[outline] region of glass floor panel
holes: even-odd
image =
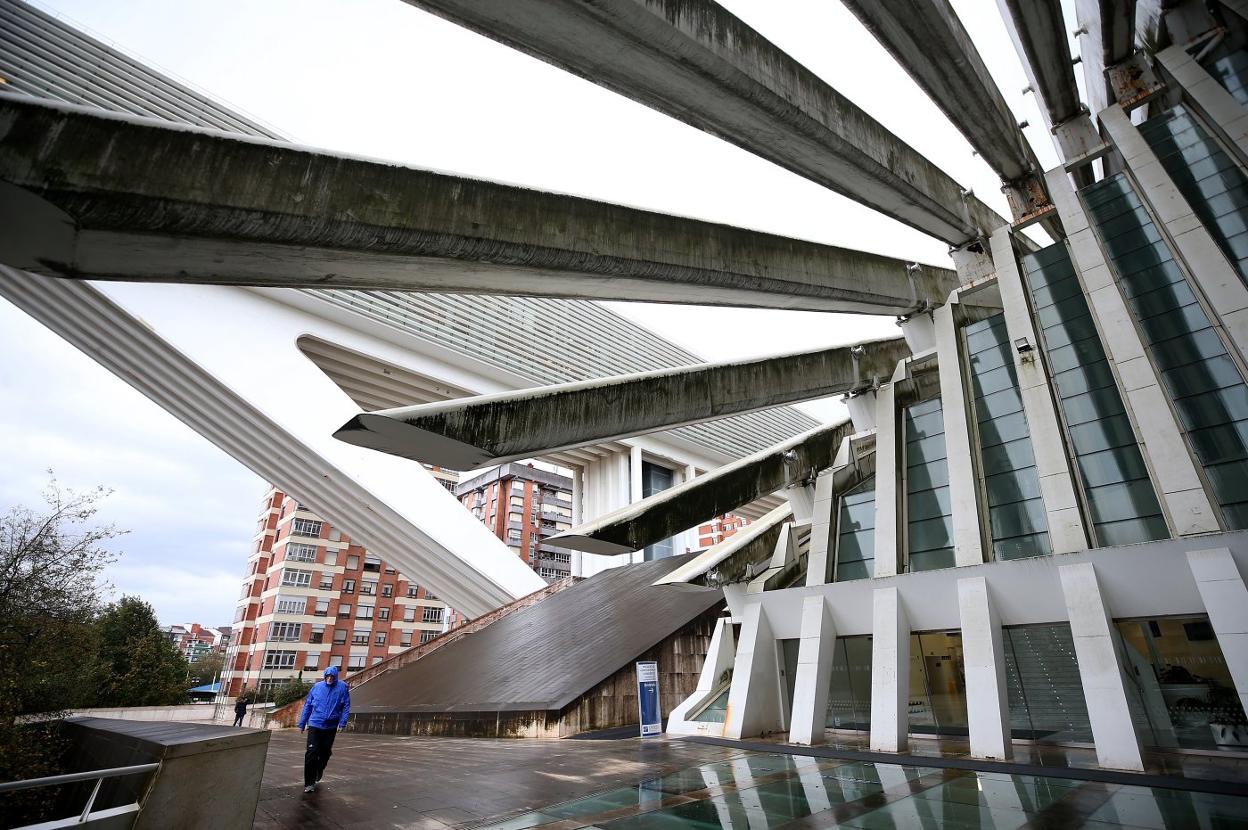
[[[741,828],[745,830],[778,827],[802,818],[805,827],[849,827],[869,830],[911,827],[990,830],[1009,830],[1022,827],[1086,827],[1092,830],[1119,828],[1161,830],[1248,827],[1248,796],[1231,796],[1095,782],[1064,778],[837,760],[769,753],[742,752],[739,756],[642,780],[636,786],[614,789],[532,811],[485,827],[480,830],[527,830],[560,821],[560,826],[608,830]]]

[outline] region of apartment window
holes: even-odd
[[[513,528],[508,529],[508,541],[515,544],[520,544],[520,533],[519,529]]]
[[[310,630],[309,642],[312,644],[323,644],[326,626],[322,624],[320,625],[313,625]]]
[[[409,585],[406,590],[406,596],[409,598],[416,598],[418,586],[414,585]]]
[[[291,587],[307,587],[311,584],[312,573],[311,571],[287,568],[282,571],[281,585]]]
[[[389,620],[391,611],[390,606],[384,606],[377,609],[377,618],[380,620]]]
[[[347,641],[347,633],[345,629],[338,628],[340,629],[335,629],[333,636],[333,644],[338,645],[344,645]]]
[[[348,618],[351,616],[352,606],[344,603],[339,605],[338,610],[338,617],[343,618]]]
[[[539,577],[548,580],[557,580],[567,575],[567,571],[562,571],[547,567],[540,567],[538,570]]]
[[[510,505],[518,508],[522,508],[524,504],[524,498],[521,496],[513,496],[510,500]],[[516,522],[520,520],[519,519],[518,514],[512,514],[517,516]]]
[[[360,564],[358,555],[350,554],[346,558],[345,568],[348,570],[355,570],[359,568]]]
[[[523,493],[525,489],[525,484],[521,481],[513,480],[511,487],[513,492],[518,492]]]
[[[320,659],[320,653],[314,652],[308,652],[305,657],[303,668],[306,671],[314,672],[318,670]]]
[[[1040,491],[1039,478],[1017,378],[1012,349],[1003,312],[963,327],[972,396],[984,498],[987,504],[989,533],[994,559],[1009,560],[1051,553],[1046,513]]]
[[[270,625],[269,634],[269,639],[276,641],[285,641],[296,642],[301,639],[302,629],[302,623],[277,622]]]
[[[942,402],[939,397],[906,407],[904,415],[905,464],[907,473],[906,502],[908,572],[954,567],[952,522],[945,443]]]
[[[370,629],[366,628],[357,628],[353,631],[351,641],[353,645],[367,645],[368,641],[369,641]]]
[[[404,647],[409,647],[412,645],[413,635],[411,631],[404,631],[400,633],[400,645]]]
[[[299,543],[287,543],[285,550],[285,556],[287,560],[303,562],[314,562],[316,559],[316,546]]]
[[[327,549],[324,554],[323,563],[328,566],[335,566],[337,563],[337,552],[331,549]]]
[[[414,622],[416,619],[417,608],[410,606],[404,608],[404,621],[409,622]]]
[[[320,580],[318,586],[320,590],[332,590],[333,586],[333,573],[321,573]]]
[[[342,592],[346,594],[351,594],[355,593],[356,584],[354,579],[344,579],[343,583]]]
[[[841,499],[836,546],[835,570],[830,581],[848,581],[873,577],[874,570],[875,484],[873,476],[849,490]]]
[[[285,597],[279,594],[276,599],[275,608],[276,613],[291,614],[301,614],[305,613],[307,605],[307,598],[303,597]]]
[[[377,592],[377,587],[378,583],[375,581],[368,581],[366,580],[361,582],[360,589],[360,595],[375,596]]]
[[[523,522],[523,516],[519,513],[513,512],[508,514],[508,519],[509,523],[522,524]]]
[[[297,656],[297,652],[292,650],[270,650],[265,655],[263,667],[267,669],[283,670],[284,669],[293,669],[295,665]]]
[[[425,595],[427,600],[434,601],[438,599],[432,592],[426,590]]]
[[[381,596],[384,598],[389,598],[393,596],[393,586],[390,584],[385,584],[381,586]]]
[[[383,646],[386,644],[387,634],[385,631],[380,631],[375,633],[374,638],[374,644],[379,646]]]
[[[441,632],[425,630],[421,632],[420,641],[422,645],[429,642],[439,636]]]
[[[319,537],[322,527],[322,522],[298,518],[292,520],[291,533],[303,536],[315,537]]]
[[[366,571],[380,572],[381,568],[381,560],[377,557],[370,554],[365,554],[363,569]]]
[[[366,667],[367,655],[351,655],[348,659],[348,669],[353,671],[360,670]]]
[[[422,615],[422,621],[428,623],[441,623],[443,619],[443,613],[444,609],[440,607],[424,607]]]
[[[323,617],[328,615],[329,601],[327,600],[317,600],[315,604],[315,616]]]
[[[357,606],[357,610],[356,619],[372,619],[374,615],[374,606],[361,604]]]

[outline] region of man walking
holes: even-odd
[[[234,707],[235,717],[233,725],[237,727],[243,726],[243,721],[248,709],[248,704],[245,698],[241,694],[237,699]]]
[[[338,679],[339,669],[331,665],[324,673],[324,679],[313,686],[306,698],[298,723],[301,732],[307,727],[308,735],[304,774],[304,793],[314,792],[331,755],[336,732],[346,728],[350,705],[348,686]]]

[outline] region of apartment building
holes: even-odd
[[[514,552],[549,582],[572,575],[572,553],[566,549],[548,544],[547,538],[570,528],[572,523],[572,479],[565,475],[537,468],[531,464],[512,463],[503,465],[459,484],[454,492],[463,504]]]
[[[196,623],[172,624],[165,629],[166,636],[184,658],[193,663],[209,652],[225,652],[230,642],[231,626],[206,627]]]
[[[700,525],[697,530],[698,550],[704,550],[728,539],[749,524],[749,520],[742,516],[729,513],[724,515],[716,517],[708,522]]]

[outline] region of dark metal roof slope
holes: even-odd
[[[547,711],[560,709],[723,599],[721,590],[693,591],[652,584],[691,558],[692,554],[607,570],[445,647],[410,665],[374,679],[353,693],[353,712],[442,711]]]

